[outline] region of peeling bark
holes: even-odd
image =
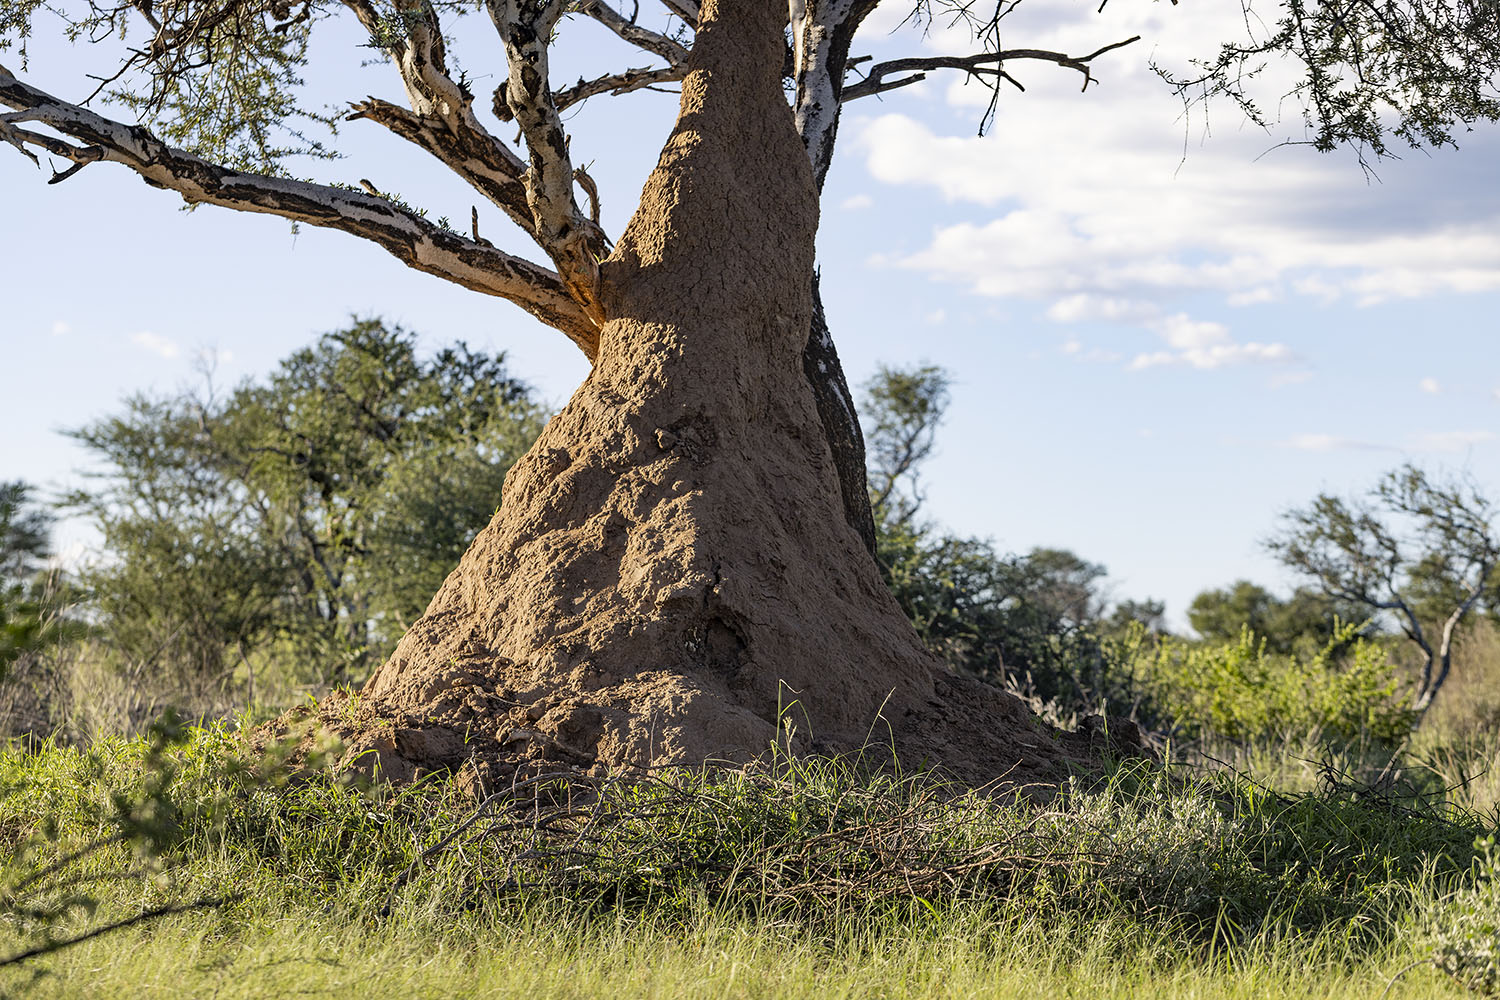
[[[564,7],[562,0],[486,0],[486,5],[506,51],[508,75],[504,91],[506,105],[525,138],[530,159],[524,180],[536,239],[552,259],[571,296],[594,322],[602,324],[606,316],[599,301],[599,261],[607,250],[603,233],[579,208],[573,194],[575,172],[570,157],[567,137],[550,90],[548,43]]]

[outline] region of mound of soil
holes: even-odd
[[[878,719],[861,742],[848,743],[810,737],[793,725],[781,732],[704,692],[666,678],[638,679],[585,697],[560,693],[529,700],[513,691],[491,692],[485,684],[461,685],[422,712],[413,713],[345,692],[334,692],[316,706],[302,706],[257,729],[251,741],[258,749],[299,735],[304,749],[336,738],[342,748],[334,769],[364,779],[406,783],[433,772],[452,772],[476,799],[539,772],[572,771],[596,776],[702,762],[738,765],[770,752],[773,740],[796,753],[858,754],[869,768],[935,769],[968,787],[1056,787],[1071,774],[1097,767],[1102,757],[1149,756],[1136,725],[1126,719],[1092,717],[1073,733],[1050,727],[1031,715],[1017,699],[985,683],[943,672],[928,703],[895,719]],[[627,734],[644,726],[652,751],[646,759],[630,755]]]
[[[462,769],[483,787],[541,763],[590,770],[747,760],[779,743],[800,752],[841,753],[881,745],[906,767],[939,766],[964,782],[1053,782],[1064,776],[1069,760],[1088,758],[1098,735],[1058,733],[1034,720],[1020,702],[992,688],[950,675],[920,643],[846,515],[839,477],[802,362],[810,331],[818,197],[805,148],[793,125],[780,84],[787,8],[770,0],[728,6],[709,0],[703,8],[678,122],[631,221],[599,273],[598,292],[606,315],[594,368],[508,477],[496,516],[358,698],[331,697],[317,709],[318,721],[347,744],[345,766],[400,782],[430,769]]]

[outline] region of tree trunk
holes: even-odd
[[[779,739],[813,750],[859,748],[872,735],[912,759],[943,760],[973,778],[995,777],[1025,758],[1046,768],[1062,753],[1013,698],[950,675],[927,653],[886,588],[848,516],[848,504],[803,363],[813,319],[813,258],[818,206],[811,170],[779,83],[787,6],[778,0],[710,0],[705,4],[678,120],[634,216],[602,271],[600,298],[608,316],[596,364],[578,391],[507,477],[501,508],[392,655],[367,684],[354,713],[367,721],[350,744],[394,779],[501,747],[510,762],[544,759],[607,767],[754,757]]]
[[[872,558],[877,554],[876,529],[868,491],[865,443],[852,396],[824,314],[817,272],[813,275],[811,331],[803,355],[803,369],[809,383],[838,477],[845,520],[854,529]]]

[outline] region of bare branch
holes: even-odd
[[[504,91],[505,102],[524,136],[531,159],[524,177],[537,240],[555,263],[564,286],[592,320],[602,326],[605,316],[599,300],[599,262],[607,252],[607,241],[598,226],[582,214],[573,195],[574,173],[565,132],[549,86],[548,42],[564,7],[564,0],[486,0],[486,5],[506,51],[508,76]]]
[[[451,127],[452,120],[418,114],[384,101],[371,97],[354,105],[346,120],[369,119],[423,149],[442,162],[498,207],[529,235],[534,235],[534,221],[526,199],[526,190],[522,179],[525,168],[515,156],[482,130]]]
[[[1083,89],[1094,80],[1089,63],[1101,55],[1139,41],[1140,35],[1104,46],[1087,55],[1073,56],[1061,52],[1037,49],[1017,49],[985,52],[963,57],[941,56],[908,58],[888,61],[872,66],[864,79],[843,89],[844,102],[883,93],[924,79],[926,72],[941,69],[959,70],[975,77],[988,76],[1007,80],[1020,89],[1025,88],[1004,70],[1004,63],[1023,60],[1046,61],[1080,72],[1083,76]],[[893,80],[885,78],[898,73],[912,73],[917,75]]]
[[[152,186],[177,192],[190,204],[205,203],[247,212],[270,214],[307,224],[344,231],[376,243],[410,267],[443,278],[470,289],[510,300],[546,323],[562,331],[592,358],[597,349],[597,330],[566,291],[558,275],[528,261],[476,243],[382,197],[312,183],[232,170],[167,145],[144,128],[125,125],[54,97],[20,81],[0,65],[0,104],[20,111],[25,120],[41,123],[84,145],[76,146],[63,140],[10,127],[7,136],[81,164],[103,160],[127,165]]]
[[[688,49],[673,39],[640,26],[634,19],[627,19],[602,0],[582,0],[578,7],[579,11],[602,24],[622,39],[644,50],[660,56],[671,66],[685,67],[688,57]]]
[[[603,76],[587,81],[581,79],[571,87],[553,94],[554,105],[560,111],[594,96],[606,94],[620,95],[662,84],[677,82],[686,76],[686,65],[654,68],[628,69],[622,72]]]
[[[435,10],[427,0],[419,0],[403,11],[404,39],[387,43],[408,95],[411,111],[372,97],[354,106],[347,120],[366,119],[380,124],[432,154],[503,211],[526,232],[536,238],[535,226],[522,182],[526,164],[483,126],[472,111],[473,94],[449,75],[441,29]],[[379,13],[368,0],[344,0],[372,37],[387,38]]]

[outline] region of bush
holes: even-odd
[[[1495,838],[1491,835],[1476,842],[1476,848],[1483,852],[1476,862],[1476,879],[1472,885],[1459,892],[1440,906],[1434,916],[1430,939],[1434,961],[1441,970],[1469,989],[1489,995],[1500,993],[1500,858],[1496,857]]]
[[[1248,743],[1292,733],[1316,732],[1324,739],[1344,744],[1365,741],[1394,745],[1410,732],[1415,717],[1407,707],[1400,672],[1379,644],[1359,636],[1359,626],[1341,623],[1326,646],[1310,657],[1272,654],[1247,627],[1236,642],[1196,644],[1164,637],[1153,646],[1138,647],[1144,659],[1135,672],[1161,727],[1190,740],[1221,739]]]

